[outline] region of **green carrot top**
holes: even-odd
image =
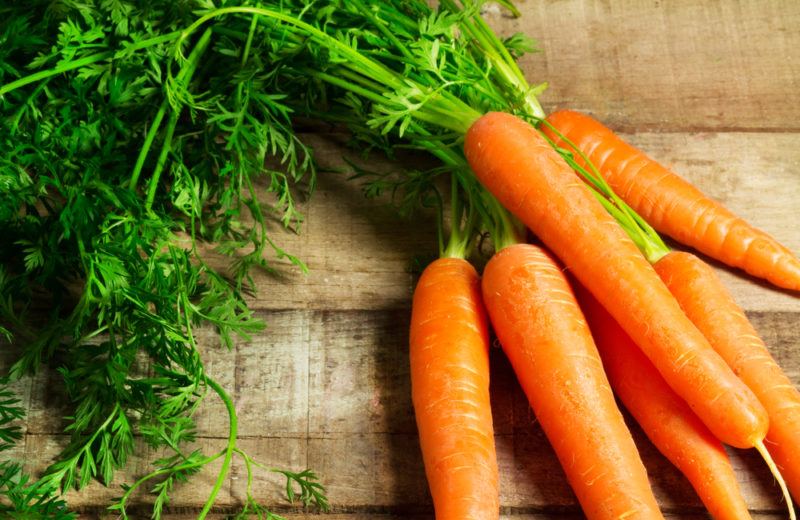
[[[545,88],[544,84],[530,87],[513,56],[532,49],[532,41],[519,35],[502,41],[480,16],[481,2],[465,2],[460,6],[452,0],[444,1],[436,11],[422,1],[402,2],[398,0],[379,2],[354,1],[343,4],[332,2],[313,21],[304,21],[311,15],[300,9],[302,20],[266,9],[250,8],[226,8],[209,13],[184,32],[189,35],[209,20],[220,16],[250,14],[264,20],[272,37],[293,44],[307,61],[293,64],[301,81],[292,88],[313,92],[309,97],[327,104],[324,109],[310,103],[298,108],[318,117],[349,121],[357,136],[374,144],[382,135],[393,135],[434,154],[464,179],[470,176],[462,158],[447,149],[457,148],[465,132],[480,115],[491,110],[508,111],[527,118],[534,124],[547,124],[536,96]],[[620,199],[586,157],[575,146],[556,149],[593,190],[597,198],[616,219],[652,263],[669,251],[655,231]],[[500,206],[483,196],[468,196],[480,217],[478,227],[493,228],[495,238],[505,242],[513,233],[497,229],[498,224],[509,220]],[[575,158],[576,153],[588,165],[584,168]],[[341,110],[331,115],[330,104]],[[475,183],[471,189],[482,191]],[[462,180],[462,188],[471,184]]]

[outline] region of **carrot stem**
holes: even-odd
[[[216,501],[216,497],[225,481],[225,479],[229,471],[233,453],[236,448],[237,428],[238,423],[235,408],[231,399],[221,386],[212,379],[206,376],[205,380],[207,385],[211,387],[218,395],[223,402],[229,415],[229,433],[227,445],[223,452],[224,456],[223,463],[213,487],[203,508],[198,516],[198,520],[201,520],[205,518]]]

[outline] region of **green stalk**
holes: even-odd
[[[46,88],[49,78],[47,78],[39,83],[23,105],[19,108],[12,119],[9,135],[13,136],[15,135],[21,120],[29,104],[33,103],[38,95]]]
[[[407,58],[411,59],[412,55],[406,47],[388,27],[377,18],[369,7],[359,0],[349,0],[350,3],[358,7],[361,13],[366,15],[374,25],[384,36],[388,38],[391,43]]]
[[[165,134],[163,146],[150,181],[146,203],[146,208],[150,209],[154,200],[160,176],[171,148],[171,143],[180,112],[174,108],[170,116]],[[131,190],[135,190],[143,165],[168,106],[168,98],[165,97],[151,127],[148,132],[143,146],[137,158],[129,186]],[[212,32],[209,28],[201,36],[191,53],[187,62],[176,77],[176,81],[188,85],[198,65],[200,58],[207,48]]]
[[[129,187],[132,191],[136,190],[137,184],[147,156],[157,134],[169,104],[166,97],[162,102],[151,124],[145,137],[144,141],[140,150],[129,181]]]
[[[497,199],[487,193],[487,198],[490,197],[489,207],[493,210],[494,221],[492,238],[494,243],[495,251],[499,251],[508,246],[525,242],[525,227],[501,205]]]
[[[413,21],[411,21],[405,16],[397,16],[395,11],[390,10],[388,11],[383,11],[383,13],[387,18],[391,18],[391,25],[400,25],[404,26],[406,30],[413,31],[418,27],[418,24]]]
[[[461,236],[463,230],[461,226],[462,214],[462,207],[460,201],[457,176],[454,172],[451,176],[451,198],[450,202],[451,208],[451,228],[448,243],[444,251],[440,251],[440,256],[448,258],[457,258],[464,259],[467,255],[466,245],[469,241],[470,232],[466,232],[466,237]]]
[[[119,509],[122,513],[128,500],[135,490],[148,481],[154,478],[176,472],[188,470],[207,465],[220,457],[226,452],[221,451],[216,454],[192,463],[186,463],[177,466],[154,471],[140,478],[131,485],[122,496],[119,501]]]
[[[506,72],[516,78],[515,84],[521,87],[527,87],[527,80],[502,41],[497,36],[485,20],[480,15],[474,18],[479,34],[500,54],[500,60],[507,68]],[[512,13],[515,17],[520,15],[519,11],[513,8]],[[511,4],[507,2],[503,4],[507,7]],[[538,107],[538,100],[536,104]]]
[[[655,263],[670,251],[669,247],[665,244],[658,233],[640,216],[617,195],[597,169],[590,159],[570,140],[554,127],[547,120],[542,120],[542,124],[547,126],[579,156],[591,171],[579,165],[570,152],[563,153],[559,152],[572,169],[578,173],[589,185],[596,196],[604,205],[628,234],[651,263]],[[540,134],[555,148],[555,143],[544,134]],[[613,213],[609,208],[614,208]]]
[[[228,474],[233,454],[236,449],[238,422],[236,412],[232,400],[220,385],[206,375],[205,380],[209,387],[216,392],[225,405],[229,418],[229,435],[224,457],[220,471],[213,487],[205,504],[196,520],[202,520],[206,517],[216,500],[216,498]]]
[[[229,14],[250,14],[284,22],[299,29],[309,36],[323,45],[340,52],[344,55],[354,64],[361,66],[368,77],[373,77],[393,88],[399,88],[403,86],[402,82],[397,79],[394,73],[380,64],[367,58],[347,44],[342,42],[311,25],[297,18],[287,14],[263,8],[249,7],[227,7],[214,10],[199,18],[182,32],[180,39],[182,41],[204,24],[212,19]]]
[[[72,458],[55,463],[46,470],[40,481],[44,487],[51,486],[54,493],[61,489],[65,491],[67,486],[62,486],[64,477],[68,467],[89,447],[95,442],[98,436],[102,432],[109,426],[118,413],[124,413],[121,408],[119,402],[116,402],[112,411],[101,425],[97,427],[93,433]],[[80,481],[74,483],[69,481],[69,485],[76,484]]]
[[[258,21],[258,17],[257,15],[252,18],[251,23],[247,37],[244,50],[242,54],[241,67],[243,67],[246,65],[249,55]]]
[[[55,67],[37,72],[24,77],[7,84],[0,87],[0,96],[29,84],[76,69],[102,61],[113,58],[115,52],[107,51],[102,53],[92,55],[76,60],[61,64]]]
[[[483,217],[481,222],[488,225],[496,250],[515,244],[525,242],[524,227],[490,194],[482,188],[471,174],[465,175],[461,172],[472,172],[465,158],[457,153],[451,148],[429,138],[431,134],[418,125],[411,123],[410,128],[414,135],[414,141],[440,160],[451,169],[452,180],[451,190],[452,220],[451,231],[447,246],[442,250],[441,230],[439,239],[441,256],[448,257],[465,258],[478,231],[479,217]],[[461,211],[455,209],[459,204],[458,185],[467,195],[469,206],[466,224],[460,228]],[[439,223],[440,230],[444,227]]]
[[[428,110],[419,109],[413,112],[413,118],[457,132],[461,135],[465,134],[474,121],[478,119],[481,114],[465,104],[453,106],[446,104],[442,106],[431,104],[426,105]],[[362,86],[370,83],[368,79],[363,78],[358,80],[359,85],[345,81],[339,77],[324,72],[308,70],[308,73],[330,84],[351,92],[371,101],[380,106],[384,106],[389,100],[379,91],[371,90]],[[462,115],[458,117],[453,116],[461,111]],[[349,75],[343,70],[340,75]]]
[[[576,146],[545,120],[545,114],[535,96],[537,91],[529,86],[524,75],[503,43],[496,35],[481,16],[477,14],[462,18],[460,26],[472,39],[482,54],[492,65],[492,70],[506,88],[511,96],[520,96],[524,101],[524,109],[528,116],[551,129],[582,159],[589,169],[583,168],[566,152],[555,147],[554,143],[543,135],[590,187],[597,198],[619,223],[651,263],[656,261],[670,251],[655,230],[625,203],[613,190],[586,155]],[[459,7],[454,0],[441,0],[442,6],[455,13],[465,13],[464,9]]]
[[[422,101],[411,107],[404,107],[415,119],[463,133],[482,115],[477,111],[444,89],[445,85],[441,85],[431,92],[425,92],[424,86],[400,75],[354,48],[319,29],[291,15],[262,8],[248,7],[229,7],[215,10],[198,19],[183,32],[181,40],[186,38],[204,24],[214,18],[230,14],[247,14],[280,21],[288,24],[322,46],[339,53],[347,59],[340,65],[376,82],[384,87],[377,94],[381,96],[380,106],[385,108],[384,113],[391,114],[394,107],[386,104],[391,100],[382,95],[387,91],[401,92],[408,87],[418,87],[425,95]],[[337,86],[363,95],[363,89],[357,90],[346,82],[335,77]]]
[[[484,56],[492,65],[492,72],[504,83],[521,96],[526,112],[535,119],[543,119],[546,115],[535,95],[535,91],[530,88],[525,77],[503,43],[479,14],[472,17],[464,17],[460,25],[468,34],[477,45]],[[452,12],[457,13],[465,12],[452,0],[442,0],[442,5]],[[513,12],[519,13],[514,8]]]
[[[164,143],[161,150],[154,169],[153,174],[148,184],[148,191],[145,206],[148,210],[152,208],[160,177],[167,160],[168,155],[171,150],[171,145],[173,138],[175,129],[180,115],[180,111],[172,110],[164,135]]]

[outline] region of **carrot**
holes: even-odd
[[[575,293],[588,322],[612,388],[652,442],[689,480],[713,518],[720,520],[742,520],[751,518],[741,492],[732,466],[723,446],[677,394],[672,391],[654,367],[612,317],[581,284],[574,284]]]
[[[712,346],[723,358],[733,370],[756,395],[767,410],[770,424],[765,444],[796,498],[800,498],[800,394],[770,354],[766,346],[742,310],[711,267],[694,255],[683,252],[672,252],[657,262],[654,267],[678,301],[686,314],[709,340]]]
[[[636,447],[617,406],[587,325],[560,267],[543,249],[527,244],[517,244],[503,249],[490,260],[484,271],[482,286],[484,300],[496,334],[545,433],[553,446],[570,483],[588,519],[635,519],[662,518]]]
[[[749,448],[765,436],[768,424],[765,410],[752,393],[733,373],[688,318],[635,245],[552,147],[525,121],[506,113],[489,113],[478,119],[467,132],[464,147],[466,156],[476,176],[501,203],[532,230],[566,265],[609,311],[653,363],[668,383],[692,408],[717,437],[724,442],[740,448]]]
[[[437,520],[490,520],[499,516],[499,485],[489,395],[488,324],[480,293],[480,282],[477,272],[467,261],[456,258],[443,258],[433,262],[425,270],[414,292],[410,336],[410,360],[413,401],[426,473],[434,505]]]
[[[625,142],[609,129],[589,116],[564,109],[545,118],[555,129],[587,156],[609,183],[615,192],[656,229],[728,265],[742,269],[754,276],[765,279],[782,288],[800,290],[800,259],[768,234],[755,228],[717,202],[709,198],[691,184]],[[559,146],[569,149],[569,145],[546,125],[542,125],[542,130]]]

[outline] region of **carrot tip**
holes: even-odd
[[[762,439],[754,443],[754,446],[763,458],[780,487],[789,510],[789,514],[790,520],[796,520],[796,515],[795,510],[789,490],[781,473],[765,446]]]

